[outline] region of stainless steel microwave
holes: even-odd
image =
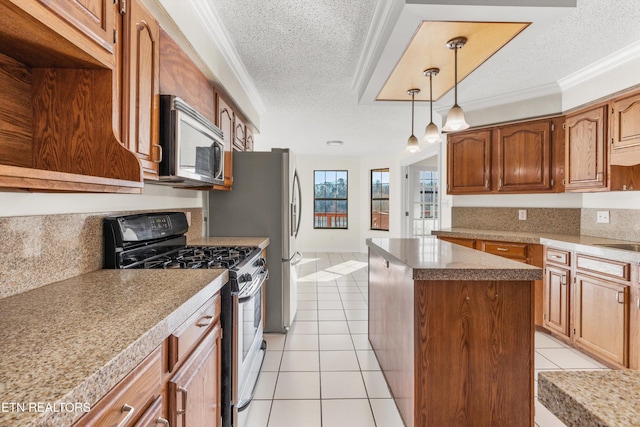
[[[159,165],[159,179],[161,183],[184,187],[224,183],[224,143],[222,131],[201,114],[191,107],[181,99],[172,95],[160,95],[160,130],[159,134],[162,151],[162,158]]]

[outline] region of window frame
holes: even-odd
[[[374,228],[373,225],[374,214],[373,211],[374,201],[387,201],[387,207],[390,199],[389,195],[390,191],[387,191],[387,197],[382,197],[374,198],[374,194],[373,185],[374,185],[373,178],[374,173],[386,172],[389,178],[390,169],[388,168],[378,168],[370,170],[370,187],[369,185],[370,193],[370,223],[369,221],[370,230],[375,231],[389,231],[389,225],[387,220],[387,228]],[[387,208],[387,214],[389,214],[389,209]],[[386,184],[390,185],[390,181]]]
[[[349,185],[348,170],[340,169],[341,170],[331,169],[320,169],[314,170],[313,185],[313,216],[314,214],[313,223],[313,228],[321,230],[347,230],[349,223],[348,219],[349,215],[348,209],[349,205],[348,201],[349,195]],[[325,172],[325,184],[326,182],[326,173],[331,172],[337,173],[345,173],[345,198],[329,197],[331,198],[326,197],[320,198],[316,197],[316,174],[319,172]],[[344,226],[332,227],[318,225],[316,219],[316,214],[328,213],[326,212],[316,212],[316,201],[337,201],[344,202],[345,206],[345,216],[344,220],[345,222]]]

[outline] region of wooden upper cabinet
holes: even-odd
[[[548,120],[537,121],[498,127],[496,133],[496,147],[495,151],[498,161],[497,172],[498,178],[496,192],[543,192],[548,191],[552,188],[551,171],[551,128],[552,122]]]
[[[232,185],[233,179],[233,169],[232,165],[233,159],[234,134],[235,114],[230,105],[222,95],[216,92],[216,125],[220,128],[223,133],[225,149],[224,150],[224,187],[229,189]]]
[[[614,100],[612,107],[611,164],[615,165],[630,166],[640,164],[640,91],[623,98]]]
[[[115,15],[113,8],[114,0],[39,0],[37,1],[62,18],[103,49],[112,54],[114,53],[114,41]]]
[[[447,190],[448,194],[464,194],[491,193],[491,148],[492,130],[475,130],[448,135],[447,155],[448,183]]]
[[[129,10],[125,10],[124,65],[123,126],[125,130],[125,138],[127,146],[136,154],[142,165],[145,179],[158,179],[158,165],[161,160],[162,154],[158,139],[159,91],[159,26],[153,17],[138,1],[127,2]]]
[[[253,151],[254,147],[254,136],[253,132],[249,126],[247,126],[246,129],[245,150],[246,151]]]
[[[608,105],[604,104],[566,116],[565,129],[566,152],[565,157],[565,191],[582,191],[587,190],[591,191],[608,189],[607,162],[607,155]]]
[[[234,139],[234,150],[239,151],[244,151],[246,142],[246,126],[243,120],[237,115],[235,116]]]

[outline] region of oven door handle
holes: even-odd
[[[251,284],[246,291],[241,291],[238,295],[238,303],[242,304],[246,302],[252,298],[257,294],[268,277],[268,269],[256,276]]]

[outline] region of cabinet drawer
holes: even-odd
[[[143,411],[158,394],[161,386],[161,373],[162,369],[161,358],[161,348],[159,347],[130,373],[115,387],[92,408],[90,412],[79,420],[73,427],[90,426],[131,426],[135,420],[139,418]]]
[[[520,259],[526,260],[527,256],[527,244],[521,243],[494,242],[490,241],[483,241],[482,246],[482,250],[485,252],[509,258]]]
[[[442,236],[438,236],[438,238],[444,241],[448,241],[448,242],[460,245],[474,249],[476,249],[476,240],[472,239],[454,237]]]
[[[630,281],[630,263],[617,261],[589,256],[582,254],[577,254],[576,263],[576,268],[584,272],[595,273],[604,276],[626,281]]]
[[[546,248],[546,253],[545,258],[547,262],[568,266],[570,265],[570,253],[571,252],[552,248]]]
[[[209,300],[174,332],[168,337],[168,370],[172,371],[178,362],[184,358],[194,347],[214,324],[216,324],[219,318],[221,307],[220,296],[217,294]]]

